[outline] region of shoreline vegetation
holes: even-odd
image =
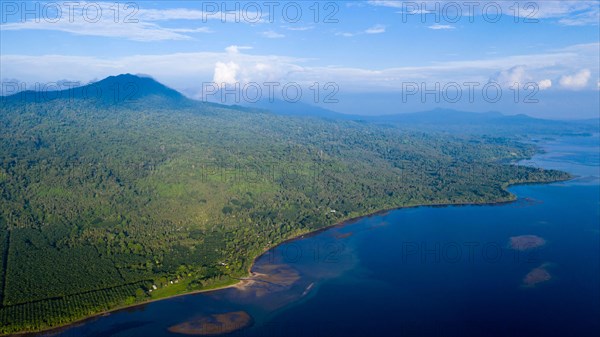
[[[339,222],[307,232],[296,235],[265,249],[262,253],[254,257],[246,275],[235,277],[228,276],[230,279],[220,284],[202,289],[182,292],[162,297],[149,299],[141,302],[126,305],[118,306],[109,310],[102,311],[59,326],[55,326],[33,331],[20,332],[7,334],[0,334],[0,336],[15,336],[24,337],[35,336],[42,333],[57,333],[68,329],[72,327],[84,324],[88,321],[117,312],[143,306],[156,302],[184,296],[189,296],[218,291],[231,288],[237,288],[242,287],[253,280],[254,274],[252,270],[256,261],[269,251],[287,243],[308,238],[329,230],[346,226],[366,218],[380,215],[393,211],[406,209],[426,207],[457,207],[480,206],[499,206],[512,203],[518,200],[519,197],[507,190],[511,187],[516,186],[548,184],[567,181],[577,177],[569,174],[566,178],[549,181],[514,183],[503,186],[504,191],[508,192],[508,196],[504,199],[499,199],[495,201],[474,202],[437,203],[409,205],[385,209],[363,215],[348,218]]]

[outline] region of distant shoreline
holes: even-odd
[[[568,178],[541,182],[527,182],[502,185],[503,190],[510,193],[506,200],[491,201],[485,202],[466,202],[444,203],[421,204],[397,207],[379,210],[371,213],[346,219],[336,223],[302,234],[294,236],[266,249],[258,255],[254,257],[246,275],[252,277],[252,269],[259,258],[269,251],[287,243],[295,241],[309,238],[331,229],[343,227],[363,219],[384,214],[385,213],[397,210],[410,209],[425,207],[495,206],[499,206],[513,203],[518,200],[517,196],[509,191],[508,188],[516,186],[537,185],[542,185],[568,181],[577,177],[570,174]],[[94,314],[65,324],[36,331],[23,332],[5,335],[0,336],[30,337],[45,333],[52,335],[63,331],[73,326],[82,325],[87,321],[96,319],[109,314],[142,306],[152,303],[179,297],[203,293],[207,293],[232,288],[242,285],[247,280],[231,279],[237,281],[229,284],[209,289],[196,290],[179,294],[118,307],[100,312]]]

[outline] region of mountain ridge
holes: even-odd
[[[527,124],[538,123],[555,125],[569,123],[594,124],[598,121],[593,119],[566,121],[537,118],[525,114],[507,115],[497,111],[477,112],[471,112],[445,108],[436,108],[431,110],[383,115],[366,115],[346,114],[303,102],[289,102],[277,99],[271,101],[263,100],[254,103],[238,104],[230,104],[195,100],[187,97],[178,91],[163,84],[150,76],[127,73],[107,77],[101,80],[83,85],[62,90],[48,91],[25,90],[11,95],[0,96],[0,100],[4,103],[33,102],[43,102],[61,99],[91,99],[102,105],[113,105],[127,103],[134,103],[140,100],[153,100],[151,104],[159,104],[193,106],[200,104],[204,106],[224,107],[251,112],[270,112],[277,115],[297,117],[311,117],[335,120],[351,120],[363,122],[388,123],[407,125],[420,125],[437,126],[443,124],[457,124],[472,123],[494,126],[498,123],[515,125],[521,123]]]

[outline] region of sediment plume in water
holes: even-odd
[[[509,247],[516,250],[523,251],[540,247],[546,244],[546,241],[542,238],[538,236],[534,235],[523,235],[510,238]]]
[[[250,315],[244,311],[237,311],[235,312],[216,314],[201,317],[173,326],[168,329],[169,332],[189,335],[217,335],[230,333],[251,325],[252,319]]]
[[[533,287],[540,283],[548,281],[552,278],[550,273],[547,271],[548,264],[544,264],[536,268],[535,268],[528,273],[523,280],[523,285],[529,287]]]

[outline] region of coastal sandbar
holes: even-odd
[[[269,265],[257,266],[256,271],[251,272],[251,276],[240,280],[242,281],[234,286],[236,288],[240,291],[240,295],[244,296],[261,297],[271,293],[278,292],[288,289],[301,278],[298,271],[286,265],[280,264]]]

